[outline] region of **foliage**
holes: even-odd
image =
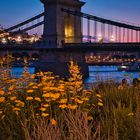
[[[75,62],[71,61],[69,65],[69,70],[70,76],[66,81],[50,72],[39,72],[35,74],[29,74],[26,67],[23,75],[19,78],[14,78],[10,70],[1,65],[0,74],[0,139],[5,140],[74,140],[86,140],[103,139],[124,140],[128,139],[132,140],[138,138],[140,130],[140,127],[138,122],[139,114],[139,90],[135,87],[126,87],[123,89],[118,89],[116,85],[106,84],[107,83],[102,84],[97,87],[90,90],[84,89],[83,79],[78,66]]]

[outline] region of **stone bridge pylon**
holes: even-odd
[[[40,0],[44,5],[45,12],[44,21],[44,27],[43,36],[46,46],[44,47],[55,48],[61,48],[63,43],[81,43],[82,41],[81,22],[81,17],[71,15],[67,13],[64,13],[62,9],[66,9],[79,12],[81,11],[81,8],[85,3],[78,0]]]

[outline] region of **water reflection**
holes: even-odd
[[[129,72],[121,71],[123,72],[117,71],[118,67],[119,66],[89,66],[89,77],[86,81],[86,83],[93,83],[97,82],[108,81],[112,80],[118,83],[119,81],[120,83],[122,79],[125,78],[127,79],[129,83],[132,83],[132,81],[135,77],[136,78],[140,77],[139,72]]]
[[[136,78],[140,77],[140,76],[139,72],[126,72],[122,71],[124,72],[117,71],[118,67],[119,66],[89,66],[89,78],[85,80],[85,83],[90,83],[90,84],[98,82],[107,81],[112,81],[112,80],[116,82],[121,82],[122,79],[125,78],[128,80],[128,83],[132,83],[132,81],[135,77]],[[22,67],[14,67],[12,70],[14,76],[16,77],[20,77],[22,74],[24,70],[24,68]],[[32,75],[35,71],[35,68],[33,67],[29,67],[28,70]]]
[[[18,78],[19,77],[23,74],[24,70],[24,67],[14,67],[13,66],[12,71],[13,76]],[[35,68],[33,67],[28,67],[28,70],[30,74],[34,74],[35,72]]]

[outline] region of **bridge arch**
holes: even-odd
[[[133,59],[137,58],[136,55],[130,55],[130,59]]]
[[[13,58],[18,59],[19,58],[20,60],[21,54],[17,52],[14,53],[12,53],[12,57],[15,57]]]
[[[112,58],[121,59],[121,55],[113,55]]]

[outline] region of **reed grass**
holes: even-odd
[[[29,74],[26,66],[23,74],[20,78],[16,78],[12,75],[12,71],[7,71],[7,67],[1,62],[0,77],[0,140],[136,140],[140,139],[140,97],[139,86],[136,87],[130,86],[123,87],[122,89],[118,89],[118,86],[112,82],[108,84],[106,83],[101,83],[95,88],[85,90],[83,81],[79,66],[75,62],[71,61],[69,64],[69,78],[66,80],[62,79],[50,72],[41,72],[34,74]]]

